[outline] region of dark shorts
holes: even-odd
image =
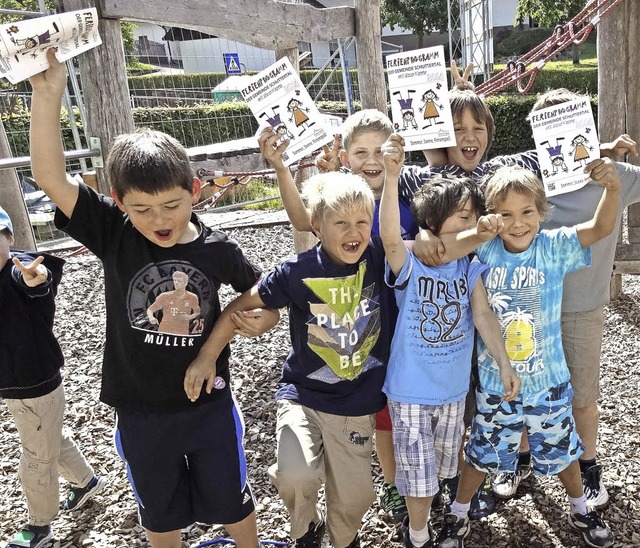
[[[247,467],[243,446],[244,424],[242,416],[230,391],[219,401],[175,412],[145,413],[116,409],[115,445],[120,456],[127,464],[128,477],[139,505],[140,525],[153,532],[166,532],[184,528],[196,522],[212,524],[231,524],[244,520],[254,509],[254,501],[247,479]]]

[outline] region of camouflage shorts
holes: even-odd
[[[480,389],[476,392],[477,413],[473,420],[469,441],[465,449],[466,460],[478,469],[490,473],[515,472],[517,466],[518,454],[523,428],[527,427],[534,474],[543,476],[556,475],[582,454],[583,446],[578,436],[573,418],[571,404],[574,391],[568,382],[548,390],[523,396],[519,394],[512,402],[500,402],[501,395],[484,392]]]

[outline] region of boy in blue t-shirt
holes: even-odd
[[[292,536],[296,546],[320,547],[325,528],[325,521],[317,507],[319,490],[324,482],[326,501],[326,526],[335,548],[360,547],[358,532],[361,520],[374,498],[371,470],[372,437],[376,413],[386,405],[382,391],[394,318],[393,296],[384,283],[384,251],[379,238],[371,237],[374,206],[373,190],[357,175],[334,172],[313,176],[304,186],[311,214],[311,222],[320,244],[284,262],[252,288],[227,306],[202,351],[212,360],[234,334],[233,313],[259,306],[287,307],[290,324],[291,349],[284,363],[282,376],[276,395],[278,406],[276,433],[277,443],[277,462],[268,472],[290,514]]]
[[[492,214],[482,219],[478,229],[467,231],[445,245],[450,258],[464,255],[475,248],[479,258],[489,266],[485,281],[491,303],[501,324],[508,354],[522,381],[521,394],[512,402],[500,401],[501,382],[482,336],[478,344],[479,387],[476,393],[477,406],[456,498],[436,540],[436,547],[462,548],[469,531],[468,515],[471,497],[487,473],[515,472],[518,462],[518,449],[523,430],[528,432],[533,470],[537,475],[558,475],[567,492],[570,504],[569,523],[580,532],[589,546],[608,547],[613,545],[612,534],[595,509],[589,507],[584,493],[578,459],[584,449],[576,431],[571,405],[573,395],[561,340],[561,312],[563,281],[566,274],[590,264],[590,246],[608,235],[614,229],[620,192],[620,180],[612,161],[604,159],[592,162],[589,167],[591,178],[605,188],[593,219],[573,227],[538,231],[547,211],[547,201],[542,183],[532,172],[516,167],[501,167],[488,181],[485,191],[486,208]]]
[[[393,134],[383,146],[386,174],[380,212],[382,237],[388,264],[387,283],[394,288],[399,311],[384,388],[391,413],[397,469],[395,482],[408,507],[404,541],[407,548],[431,547],[435,536],[429,522],[432,501],[439,489],[439,481],[455,477],[458,466],[458,453],[464,429],[464,412],[470,377],[475,325],[490,347],[501,382],[502,400],[509,401],[516,397],[520,383],[506,352],[499,324],[490,308],[481,275],[487,266],[465,257],[434,267],[424,265],[406,248],[398,227],[398,176],[404,157],[402,137]],[[418,225],[440,236],[457,233],[475,226],[483,208],[483,197],[476,184],[468,178],[434,176],[418,190],[411,205]]]

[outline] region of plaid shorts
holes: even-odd
[[[457,473],[458,453],[464,431],[464,419],[465,398],[456,402],[437,406],[388,401],[393,427],[394,452],[396,463],[396,486],[401,496],[422,497],[434,496],[439,490],[439,479],[454,477]]]

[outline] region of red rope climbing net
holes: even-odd
[[[517,90],[521,93],[526,93],[530,90],[536,76],[548,61],[554,58],[571,44],[582,44],[588,37],[592,29],[597,25],[601,18],[619,4],[623,0],[591,0],[585,6],[573,19],[565,24],[556,26],[551,37],[515,61],[509,61],[505,69],[476,87],[476,93],[483,96],[487,96],[498,92],[515,83]]]

